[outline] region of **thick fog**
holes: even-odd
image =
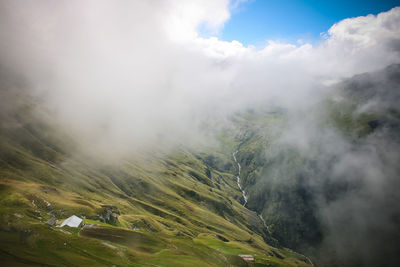
[[[400,8],[394,9],[386,13],[344,20],[332,26],[318,45],[304,44],[300,45],[267,41],[264,48],[245,47],[237,41],[226,42],[214,37],[201,39],[195,30],[203,24],[211,36],[218,33],[230,16],[230,12],[239,5],[241,1],[170,1],[0,1],[0,59],[3,69],[16,73],[25,79],[28,89],[41,97],[57,117],[84,145],[106,151],[120,151],[160,141],[171,143],[200,140],[204,137],[200,132],[204,120],[222,118],[227,114],[251,105],[270,102],[290,107],[296,107],[309,104],[324,86],[340,79],[354,74],[377,69],[398,61],[399,55]]]
[[[358,180],[358,189],[333,201],[319,197],[320,214],[327,228],[327,246],[337,246],[337,253],[367,253],[366,257],[384,242],[387,235],[397,233],[399,216],[396,211],[399,198],[397,194],[399,170],[398,136],[391,136],[391,131],[383,127],[356,146],[331,128],[319,129],[319,111],[316,107],[331,89],[331,85],[360,73],[375,71],[394,63],[400,63],[400,7],[375,15],[346,19],[333,25],[316,44],[304,43],[291,44],[267,39],[264,47],[243,46],[239,41],[226,42],[214,37],[206,38],[198,36],[197,29],[201,26],[207,30],[210,36],[217,36],[230,17],[232,10],[238,7],[242,1],[215,0],[115,1],[98,0],[78,1],[28,1],[0,0],[0,70],[20,78],[28,91],[41,101],[59,123],[77,139],[82,149],[116,155],[127,153],[135,149],[150,146],[186,144],[196,142],[212,142],[207,134],[213,126],[220,126],[228,115],[252,106],[272,104],[283,107],[293,114],[300,110],[311,110],[310,116],[293,116],[292,125],[283,135],[280,142],[294,147],[303,154],[312,153],[314,142],[324,143],[319,154],[319,167],[330,171],[329,178],[347,181]],[[359,112],[394,105],[389,98],[371,98],[368,103],[359,107]],[[317,179],[308,182],[317,192],[322,182]],[[361,243],[366,249],[356,250]],[[373,88],[380,88],[381,82]]]
[[[277,157],[289,149],[299,154],[301,165],[294,163],[288,166],[284,157],[281,163],[274,164],[275,172],[280,174],[275,181],[269,182],[267,187],[279,188],[282,183],[288,191],[292,193],[294,182],[298,186],[297,190],[306,190],[306,201],[317,207],[313,212],[319,223],[310,232],[322,232],[323,238],[319,251],[321,262],[337,262],[340,266],[346,263],[350,266],[397,266],[400,262],[399,254],[400,220],[399,202],[400,170],[399,106],[400,96],[400,65],[392,65],[378,72],[359,75],[334,86],[335,92],[326,97],[343,109],[337,108],[332,111],[328,111],[327,101],[309,106],[300,113],[291,115],[287,128],[275,143],[271,145],[273,152],[267,152],[267,160]],[[367,135],[357,132],[358,120],[363,116],[367,116],[364,122],[368,121],[373,130]],[[336,114],[347,116],[348,125],[332,126]],[[299,222],[297,215],[307,212],[301,209],[293,213],[293,222]],[[271,172],[267,172],[263,179],[272,180]],[[350,130],[346,134],[346,126],[350,126]],[[261,180],[258,186],[262,186],[263,180]],[[351,111],[347,110],[350,105]]]

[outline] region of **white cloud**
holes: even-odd
[[[245,47],[237,41],[227,42],[219,40],[214,37],[207,39],[194,38],[195,42],[200,43],[208,56],[223,57],[230,57],[241,56],[244,54],[253,54],[254,57],[276,58],[289,63],[298,63],[315,75],[328,76],[332,76],[328,79],[343,77],[348,77],[358,73],[375,70],[399,61],[400,43],[400,6],[387,12],[380,13],[376,16],[372,15],[346,19],[332,26],[324,37],[319,45],[313,46],[307,43],[301,42],[299,46],[295,44],[276,42],[272,40],[268,41],[266,46],[260,50],[255,50],[254,47]]]
[[[19,2],[10,0],[0,2],[0,60],[3,66],[22,73],[28,80],[31,87],[47,92],[49,104],[56,110],[59,117],[71,130],[100,146],[126,147],[126,143],[139,143],[152,142],[162,135],[184,140],[183,136],[193,136],[202,119],[232,112],[242,107],[270,101],[289,106],[307,103],[315,88],[342,77],[380,68],[399,60],[399,8],[378,15],[348,19],[340,22],[332,27],[326,40],[316,47],[306,43],[299,45],[269,41],[263,49],[258,50],[251,46],[246,47],[237,41],[227,42],[213,38],[200,38],[196,31],[201,24],[206,24],[211,30],[218,31],[230,17],[230,4],[227,0],[209,1],[194,0],[190,1],[169,0],[163,1],[44,1]]]
[[[218,31],[230,17],[229,6],[229,0],[194,0],[190,1],[170,0],[167,10],[167,17],[165,23],[165,29],[172,40],[182,42],[192,40],[198,36],[197,29],[200,24],[205,24],[209,31]]]

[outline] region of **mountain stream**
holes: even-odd
[[[244,199],[244,203],[243,205],[244,207],[247,203],[248,196],[247,198],[246,193],[242,187],[240,183],[240,179],[241,167],[240,163],[237,160],[236,155],[238,152],[238,150],[236,151],[232,154],[234,159],[234,160],[238,167],[237,184],[242,193],[243,199]]]

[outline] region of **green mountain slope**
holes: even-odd
[[[79,145],[59,127],[53,117],[39,106],[37,101],[21,89],[3,84],[0,135],[0,260],[6,266],[199,266],[308,266],[308,258],[278,246],[256,213],[244,208],[239,202],[242,193],[237,188],[231,154],[234,148],[229,142],[211,153],[211,148],[191,149],[182,147],[173,151],[161,149],[145,153],[137,152],[123,159],[104,161],[77,152]],[[73,214],[84,218],[85,225],[82,229],[60,228],[45,223],[53,218],[60,222]],[[253,254],[256,262],[246,263],[237,254]]]
[[[393,65],[379,72],[359,75],[331,87],[318,102],[302,108],[256,107],[233,115],[218,127],[205,124],[213,142],[177,146],[173,149],[157,146],[123,155],[94,155],[79,148],[81,144],[40,104],[41,100],[29,95],[22,84],[8,83],[6,78],[2,78],[0,117],[0,258],[6,266],[80,266],[84,265],[111,266],[311,266],[309,258],[284,247],[293,249],[311,257],[316,266],[397,266],[399,254],[398,187],[400,137],[399,133],[400,65]],[[59,222],[73,214],[84,218],[85,227],[77,229],[56,227],[52,222]],[[255,262],[245,262],[238,254],[254,254]],[[241,165],[240,184],[248,197],[246,202],[238,186],[237,174]],[[234,152],[239,166],[233,159]]]

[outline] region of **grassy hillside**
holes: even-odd
[[[159,150],[148,153],[136,153],[126,158],[110,161],[98,160],[76,152],[78,145],[57,124],[53,117],[39,106],[37,101],[27,95],[23,90],[4,88],[1,100],[7,99],[1,107],[0,145],[0,259],[4,266],[247,266],[307,266],[308,260],[303,256],[287,249],[272,247],[277,245],[256,213],[245,208],[239,203],[241,195],[235,181],[235,169],[232,164],[231,154],[235,146],[235,141],[221,135],[221,139],[225,144],[215,151],[210,148]],[[54,217],[58,223],[73,214],[83,218],[86,225],[81,229],[59,228],[45,222]],[[253,254],[256,262],[246,263],[237,254]]]

